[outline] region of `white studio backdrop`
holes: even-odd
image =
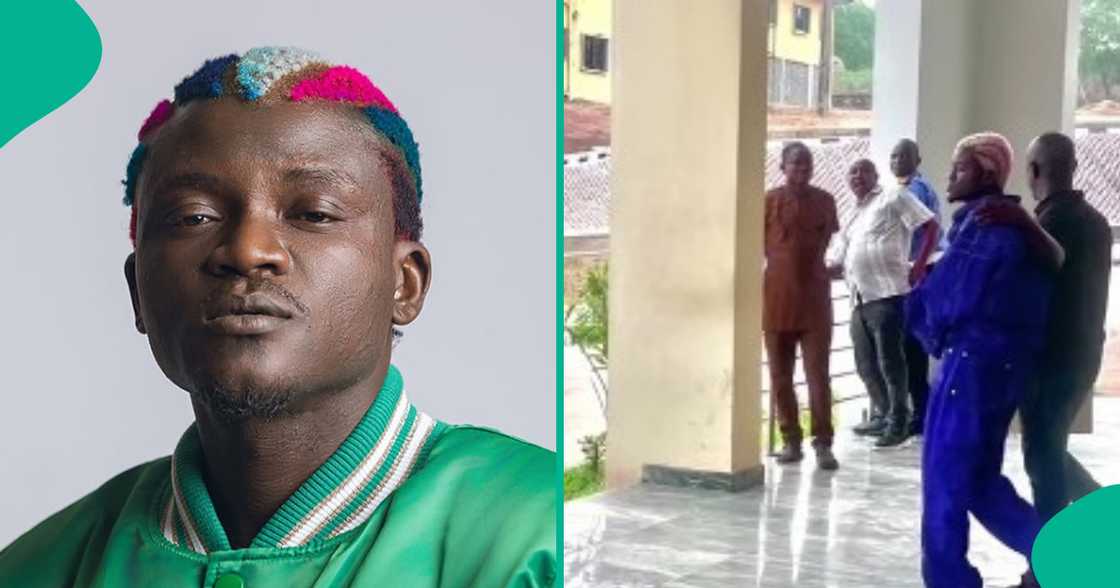
[[[0,481],[0,547],[125,469],[169,453],[193,418],[187,394],[166,380],[135,327],[121,265],[130,249],[120,183],[141,122],[160,99],[171,97],[174,85],[209,58],[264,45],[292,45],[314,50],[333,62],[355,66],[369,75],[399,107],[420,142],[424,182],[425,242],[433,254],[434,280],[425,310],[393,354],[413,403],[443,421],[491,427],[555,450],[556,424],[556,156],[555,16],[553,3],[500,0],[477,2],[411,1],[238,2],[199,0],[193,2],[86,0],[80,2],[100,31],[104,51],[98,72],[81,94],[0,148],[0,168],[8,220],[0,234],[0,264],[5,269],[0,300],[5,315],[0,344]]]

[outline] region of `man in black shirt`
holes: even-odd
[[[1013,224],[1027,231],[1037,260],[1055,271],[1055,283],[1038,385],[1026,395],[1020,408],[1025,464],[1033,489],[1035,506],[1044,523],[1072,501],[1100,487],[1066,448],[1073,419],[1091,391],[1100,367],[1104,341],[1104,325],[1111,268],[1112,232],[1105,218],[1086,201],[1082,192],[1072,189],[1073,175],[1077,165],[1073,140],[1059,133],[1045,133],[1031,142],[1028,154],[1028,181],[1036,202],[1037,223],[1020,207],[983,210],[982,217],[990,222]]]

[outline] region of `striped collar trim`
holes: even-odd
[[[373,404],[338,450],[286,501],[261,530],[249,547],[290,548],[313,544],[328,540],[362,525],[388,497],[425,463],[428,453],[448,426],[411,406],[403,390],[403,381],[398,370],[391,365],[385,381]],[[192,424],[181,438],[171,460],[171,490],[160,511],[160,526],[163,536],[173,544],[200,554],[231,549],[227,536],[219,521],[202,476],[202,453],[196,425]]]

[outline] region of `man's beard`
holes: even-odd
[[[227,423],[234,423],[252,419],[270,420],[291,414],[290,405],[294,396],[292,392],[287,390],[262,391],[250,389],[246,390],[231,390],[215,384],[200,387],[191,394],[192,399],[206,406],[215,418]]]

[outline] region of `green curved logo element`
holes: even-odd
[[[1120,526],[1120,484],[1099,489],[1070,505],[1049,521],[1037,537],[1032,550],[1032,566],[1042,588],[1081,588],[1101,586],[1120,586],[1120,560],[1117,556],[1117,531]]]
[[[102,56],[101,39],[94,23],[80,6],[72,0],[41,0],[27,1],[5,0],[0,3],[0,52],[5,55],[3,73],[5,83],[0,86],[0,148],[19,133],[62,105],[85,87],[97,70]]]

